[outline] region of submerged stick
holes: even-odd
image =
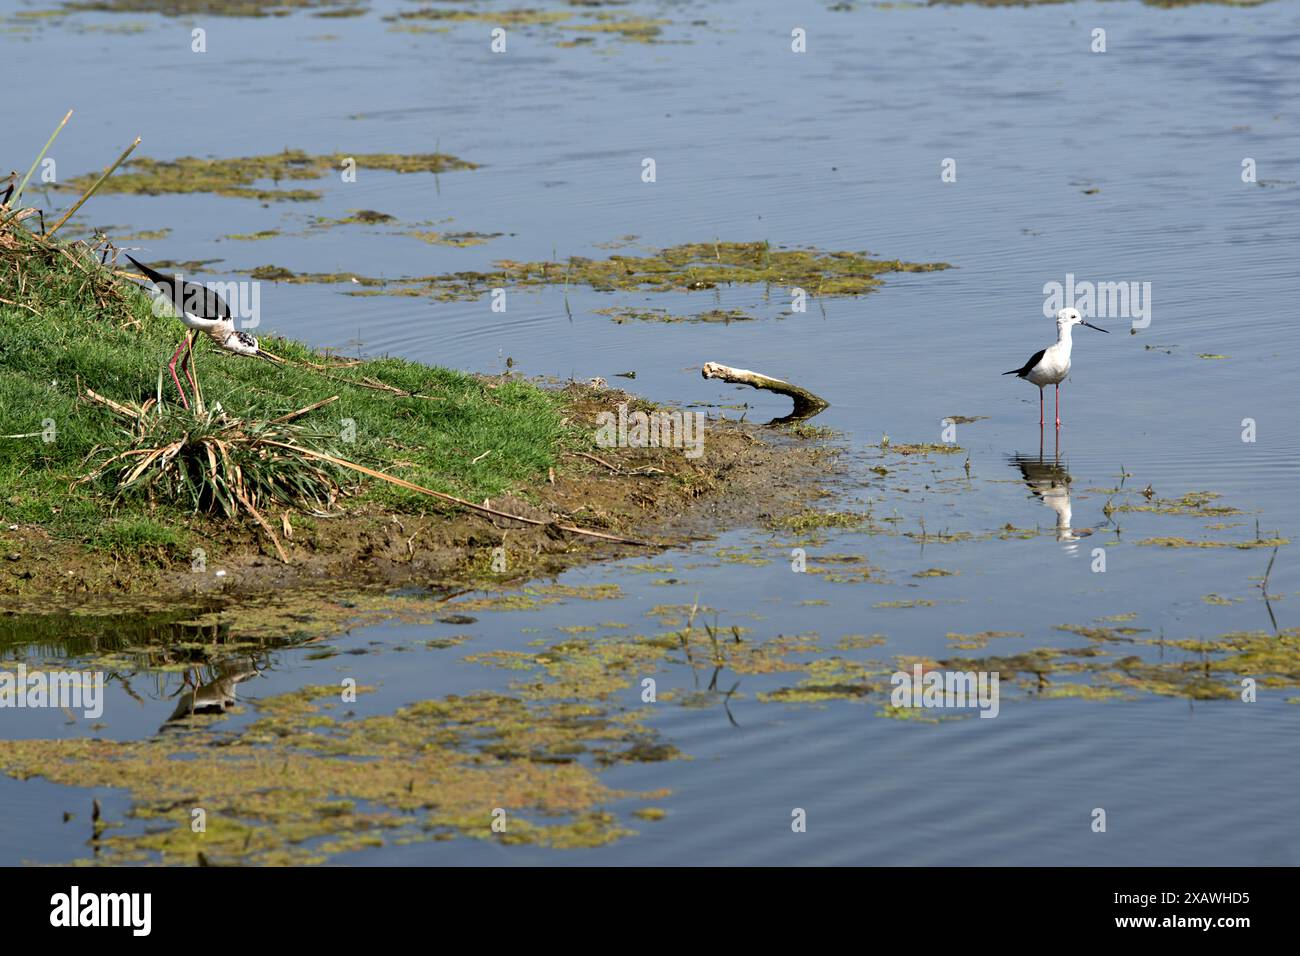
[[[708,362],[702,368],[702,376],[707,379],[719,379],[723,381],[750,386],[758,389],[767,390],[790,396],[794,402],[793,413],[784,420],[794,420],[813,416],[828,407],[830,403],[804,388],[751,370],[734,368],[714,362]]]
[[[87,190],[80,198],[45,234],[46,240],[50,237],[70,219],[73,214],[80,208],[109,176],[122,164],[141,141],[141,137],[137,136],[133,143],[123,152],[113,164],[105,169],[100,176]]]

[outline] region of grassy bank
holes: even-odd
[[[133,423],[85,397],[87,388],[120,405],[142,406],[154,399],[154,427],[168,435],[201,430],[201,418],[181,407],[164,366],[184,331],[175,317],[154,314],[151,298],[134,282],[100,265],[95,251],[82,244],[51,245],[35,242],[20,224],[0,233],[0,318],[0,466],[0,519],[7,524],[37,524],[57,535],[116,549],[143,544],[181,546],[173,521],[195,510],[152,489],[120,494],[109,477],[83,482],[97,465],[132,442]],[[196,363],[206,403],[240,419],[267,422],[338,395],[337,400],[294,421],[304,444],[432,489],[479,501],[544,478],[566,442],[583,441],[566,419],[566,395],[520,381],[488,380],[454,371],[385,358],[349,364],[313,353],[300,343],[263,334],[262,346],[286,362],[279,364],[220,353],[204,340],[196,344]],[[336,479],[358,500],[396,511],[428,511],[438,506],[429,497],[341,472]]]

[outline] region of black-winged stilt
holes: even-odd
[[[1044,425],[1044,406],[1043,389],[1048,385],[1056,385],[1056,428],[1062,427],[1059,412],[1059,385],[1070,372],[1072,343],[1071,330],[1074,325],[1081,325],[1103,332],[1109,332],[1084,320],[1078,310],[1073,308],[1063,308],[1056,313],[1058,339],[1055,344],[1034,354],[1022,368],[1001,373],[1005,375],[1016,375],[1040,388],[1040,427]]]
[[[198,385],[190,369],[194,333],[203,332],[220,348],[239,355],[256,356],[260,355],[258,340],[251,335],[236,329],[228,306],[218,293],[198,284],[184,281],[181,276],[167,276],[141,263],[128,254],[127,258],[145,275],[174,306],[181,321],[189,329],[167,366],[185,407],[190,408],[189,402],[176,372],[176,362],[181,359],[181,369],[198,396]]]

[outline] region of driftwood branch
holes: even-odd
[[[799,386],[750,370],[734,368],[713,362],[707,362],[702,369],[702,376],[707,379],[719,379],[723,381],[750,386],[759,389],[767,390],[790,396],[794,402],[793,413],[780,421],[788,421],[804,419],[817,414],[829,406],[828,402],[811,392]]]

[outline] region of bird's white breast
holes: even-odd
[[[1049,385],[1058,384],[1065,379],[1069,372],[1071,366],[1070,357],[1070,346],[1068,342],[1054,345],[1046,350],[1041,360],[1025,377],[1035,385]]]

